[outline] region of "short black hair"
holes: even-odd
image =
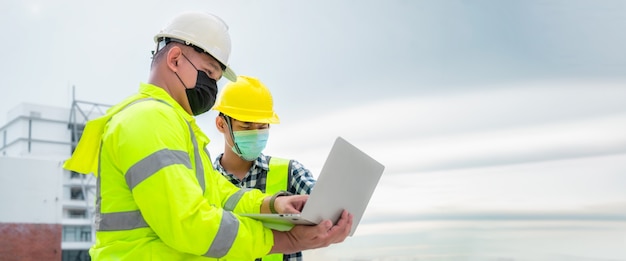
[[[166,54],[168,51],[173,45],[166,45],[159,49],[157,44],[157,49],[154,51],[152,51],[152,60],[151,67],[152,67],[158,62],[163,59],[163,58]]]
[[[158,39],[157,40],[157,48],[156,52],[157,53],[153,52],[153,56],[158,54],[160,51],[159,46],[163,45],[160,49],[164,49],[171,43],[178,43],[183,45],[192,47],[195,51],[202,54],[203,53],[208,55],[212,58],[219,63],[222,70],[225,71],[227,67],[222,62],[217,59],[212,55],[203,49],[195,45],[179,39],[166,37],[162,37]]]

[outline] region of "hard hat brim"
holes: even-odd
[[[235,72],[228,66],[227,66],[225,70],[223,72],[223,76],[232,82],[236,82],[237,80],[237,76]]]
[[[231,115],[225,114],[228,116],[236,120],[244,122],[262,123],[271,124],[279,124],[280,120],[276,114],[273,114],[271,117],[265,118],[252,117],[243,115],[233,114],[235,115]]]

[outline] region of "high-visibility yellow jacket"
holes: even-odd
[[[267,254],[273,245],[273,233],[260,222],[233,214],[240,212],[259,213],[262,202],[267,195],[258,190],[238,189],[213,168],[206,147],[209,141],[196,124],[194,118],[189,114],[161,88],[150,84],[141,84],[139,93],[108,110],[105,116],[88,122],[73,156],[64,164],[64,168],[81,173],[94,173],[98,180],[96,212],[96,244],[89,250],[93,260],[215,260],[219,258],[231,260],[250,260]]]

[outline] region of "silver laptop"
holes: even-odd
[[[354,233],[383,172],[384,166],[342,138],[337,137],[312,191],[300,214],[237,214],[261,220],[267,227],[278,230],[288,230],[295,224],[313,225],[318,224],[323,220],[328,219],[336,223],[344,209],[353,214],[353,223],[350,233],[350,237]]]

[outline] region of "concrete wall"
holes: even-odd
[[[0,223],[6,223],[10,222],[21,223],[43,223],[52,224],[60,223],[62,210],[60,189],[62,185],[63,172],[60,161],[4,157],[0,157]]]
[[[61,216],[62,212],[61,199],[62,176],[63,171],[58,161],[4,157],[0,157],[0,260],[61,260],[61,243],[62,233]]]

